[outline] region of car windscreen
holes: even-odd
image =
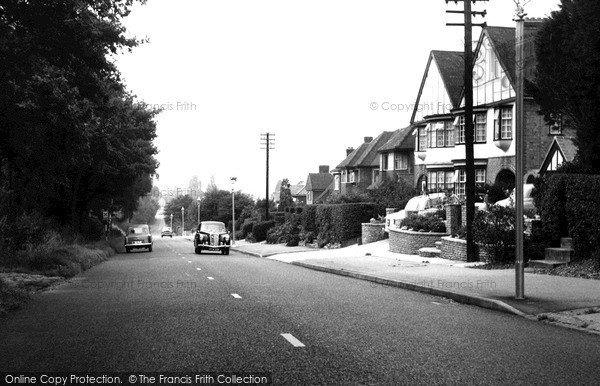
[[[202,223],[201,226],[200,230],[201,232],[212,233],[222,233],[226,232],[224,224],[220,223]]]
[[[141,227],[130,227],[128,230],[128,234],[147,234],[149,233],[148,228],[149,227],[143,226]]]

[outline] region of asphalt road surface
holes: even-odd
[[[276,384],[597,384],[600,377],[600,337],[471,306],[457,304],[441,298],[312,270],[275,261],[246,256],[232,251],[229,256],[213,253],[193,254],[192,242],[177,238],[156,239],[153,253],[140,250],[122,254],[49,291],[38,295],[22,309],[0,320],[0,371],[21,372],[72,371],[89,372],[268,372]]]

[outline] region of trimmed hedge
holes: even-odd
[[[318,205],[305,205],[302,214],[301,223],[302,227],[305,232],[316,232],[317,230],[316,216]]]
[[[369,222],[371,218],[376,217],[378,212],[378,205],[371,203],[346,203],[348,204],[326,205],[318,205],[316,212],[316,223],[318,230],[318,243],[320,247],[324,246],[329,243],[340,243],[360,236],[362,228],[361,224]],[[306,209],[304,213],[309,212]]]
[[[276,224],[274,220],[268,220],[270,221],[265,221],[254,224],[253,228],[252,229],[252,233],[253,237],[257,243],[258,242],[265,241],[267,237],[267,233],[269,229],[275,226]]]
[[[552,240],[554,245],[558,245],[561,237],[571,237],[573,241],[573,247],[576,258],[598,257],[600,248],[600,197],[597,193],[600,189],[600,176],[596,175],[568,174],[552,173],[537,181],[534,198],[541,217],[542,227],[547,235]]]
[[[255,222],[248,222],[243,224],[242,229],[241,228],[243,238],[246,238],[247,235],[252,232],[252,230],[255,224]]]

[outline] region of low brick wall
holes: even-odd
[[[448,236],[441,238],[442,243],[440,247],[441,254],[440,255],[441,258],[461,261],[467,261],[466,240]],[[476,244],[476,255],[479,261],[488,261],[488,257],[485,251],[480,247]]]
[[[418,255],[418,250],[425,247],[436,247],[435,241],[440,241],[442,237],[450,235],[446,233],[424,232],[418,232],[406,230],[401,230],[389,229],[389,243],[391,252],[414,255]]]
[[[361,240],[362,244],[366,244],[382,240],[386,237],[384,230],[384,223],[362,223],[362,227]]]

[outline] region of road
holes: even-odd
[[[441,298],[307,269],[289,264],[232,253],[228,256],[204,253],[195,256],[190,242],[176,236],[172,239],[156,239],[153,253],[141,251],[117,255],[110,260],[51,290],[38,295],[22,309],[0,320],[0,371],[22,372],[29,371],[121,371],[125,372],[164,371],[269,372],[277,384],[595,384],[600,376],[600,337],[527,320],[514,316],[451,302]]]

